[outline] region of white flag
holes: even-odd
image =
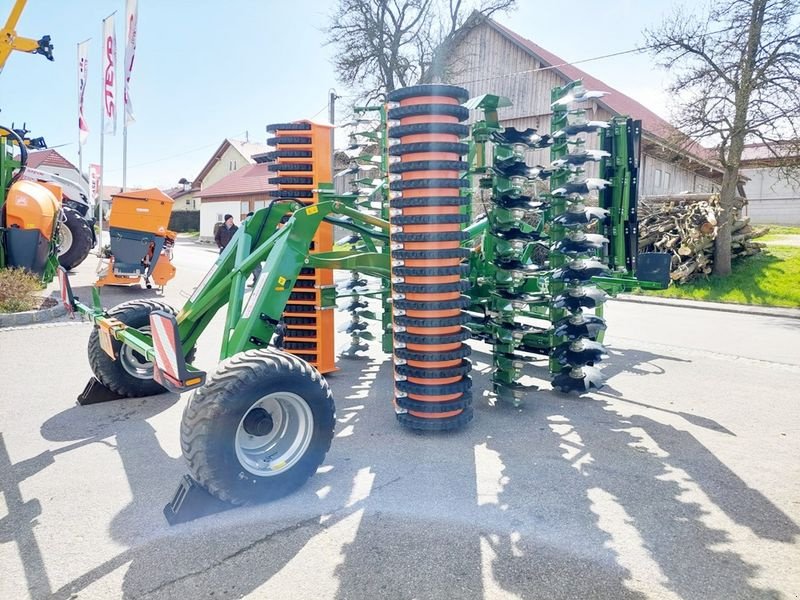
[[[116,86],[115,72],[116,68],[116,40],[114,22],[114,14],[103,20],[103,107],[104,111],[103,120],[105,133],[115,136],[116,130],[116,96],[115,92]]]
[[[126,42],[124,71],[125,69],[124,90],[125,122],[127,124],[134,121],[133,110],[130,95],[130,79],[135,57],[137,31],[138,11],[138,4],[137,0],[127,0],[126,5]]]
[[[89,168],[90,200],[93,204],[97,202],[100,196],[100,183],[102,171],[102,166],[98,164],[90,164]]]
[[[89,43],[88,40],[78,44],[78,72],[79,94],[79,142],[82,146],[86,143],[89,132],[89,127],[84,115],[84,101],[85,91],[88,75],[88,49]]]

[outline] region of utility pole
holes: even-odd
[[[337,96],[335,89],[331,88],[329,91],[329,103],[328,107],[329,111],[328,119],[331,126],[335,125],[335,103],[339,96]],[[335,156],[334,143],[335,137],[334,133],[335,129],[333,126],[330,130],[330,153],[332,174],[336,170],[335,165]]]

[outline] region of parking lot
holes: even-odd
[[[476,416],[468,428],[445,435],[418,434],[399,428],[391,407],[391,362],[378,348],[364,361],[344,361],[329,379],[337,405],[337,434],[323,467],[299,493],[268,505],[239,508],[169,528],[161,512],[185,471],[177,432],[186,397],[173,394],[80,407],[74,402],[91,375],[85,352],[91,326],[77,320],[0,331],[4,365],[0,407],[0,598],[340,598],[440,599],[445,598],[648,598],[725,599],[800,598],[800,320],[614,301],[608,305],[608,385],[599,392],[579,398],[550,392],[545,362],[529,366],[529,375],[543,385],[520,410],[479,400],[489,380],[490,347],[473,344]],[[166,289],[165,301],[179,307],[213,261],[216,251],[184,239],[176,247],[177,276]],[[212,371],[218,357],[220,319],[201,337],[197,365]],[[104,289],[106,305],[154,294],[153,290]],[[90,258],[74,276],[76,292],[86,298],[96,259]]]

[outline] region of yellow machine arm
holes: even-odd
[[[1,73],[8,58],[13,51],[19,51],[28,53],[41,54],[51,61],[53,60],[53,47],[51,43],[50,36],[45,36],[38,40],[17,36],[15,29],[21,15],[28,0],[16,0],[4,27],[0,31],[0,71]]]

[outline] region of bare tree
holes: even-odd
[[[333,61],[338,78],[367,99],[374,98],[387,91],[425,81],[441,81],[443,61],[438,59],[456,36],[474,21],[469,18],[475,12],[488,17],[500,11],[507,11],[515,8],[516,0],[338,0],[327,28],[327,43],[335,47],[336,55]]]
[[[715,245],[714,274],[725,276],[731,273],[731,219],[739,178],[740,163],[745,143],[763,142],[775,156],[782,159],[782,168],[787,175],[799,165],[785,158],[799,150],[800,132],[800,0],[717,0],[706,14],[691,14],[679,8],[657,28],[645,32],[647,43],[662,65],[675,75],[670,88],[675,100],[675,125],[692,138],[715,144],[717,158],[724,170],[719,202],[723,210]]]

